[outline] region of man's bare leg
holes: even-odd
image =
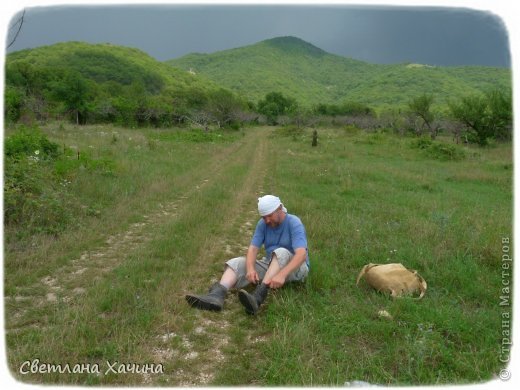
[[[231,267],[227,266],[221,278],[220,283],[228,289],[230,289],[236,285],[238,279],[236,273]]]
[[[271,279],[279,273],[281,269],[276,254],[272,253],[272,260],[264,277],[262,283],[267,284],[271,283]]]

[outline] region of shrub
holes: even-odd
[[[4,196],[4,220],[7,227],[20,226],[17,230],[18,239],[38,233],[56,234],[64,229],[72,217],[67,206],[69,197],[60,190],[58,181],[52,169],[52,163],[32,155],[25,157],[9,155],[5,157]]]
[[[236,131],[240,130],[241,127],[240,122],[235,121],[231,122],[228,126],[231,130],[235,130]]]
[[[36,127],[21,126],[16,133],[8,137],[5,141],[5,156],[18,159],[23,157],[34,156],[35,159],[54,159],[58,157],[60,153],[58,144],[49,141],[43,133]]]
[[[20,88],[7,85],[5,89],[4,102],[5,102],[4,109],[4,115],[6,122],[11,123],[17,122],[21,116],[21,112],[23,105],[24,97],[23,90]]]
[[[434,142],[430,147],[426,149],[429,155],[435,159],[444,160],[461,160],[465,158],[465,152],[461,148],[454,145],[438,142]]]
[[[485,146],[488,142],[488,138],[494,138],[504,140],[511,139],[512,133],[512,100],[511,91],[492,90],[483,95],[476,94],[463,97],[460,102],[449,102],[449,106],[451,113],[454,118],[473,132],[475,136],[470,139],[475,140],[481,146]]]
[[[266,116],[269,125],[274,125],[278,124],[278,117],[282,115],[286,115],[294,113],[297,108],[297,103],[295,99],[285,96],[281,93],[275,92],[271,92],[266,95],[264,99],[258,102],[258,112]]]
[[[428,149],[433,143],[433,142],[430,138],[422,137],[412,142],[412,146],[416,148],[424,150],[424,149]]]
[[[114,161],[107,159],[92,159],[88,153],[81,153],[79,160],[73,150],[67,149],[62,154],[58,145],[51,141],[36,127],[31,128],[23,126],[5,140],[4,193],[4,219],[6,230],[10,233],[6,234],[6,242],[21,241],[35,234],[48,234],[57,235],[65,229],[76,220],[75,216],[81,212],[80,207],[69,187],[73,179],[81,172],[89,172],[103,175],[112,174],[115,169]]]
[[[441,160],[460,160],[465,158],[466,154],[463,149],[462,149],[456,145],[449,144],[442,142],[436,141],[432,141],[430,138],[422,137],[415,140],[411,143],[411,147],[419,149],[423,151],[430,157]]]

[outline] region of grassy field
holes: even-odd
[[[311,132],[259,127],[212,135],[172,130],[131,130],[105,126],[81,127],[50,125],[42,130],[55,142],[89,152],[92,159],[110,159],[113,168],[110,175],[85,170],[71,178],[67,193],[88,209],[93,209],[56,238],[42,235],[16,240],[16,233],[6,229],[4,264],[7,358],[12,375],[23,382],[40,383],[189,386],[194,385],[258,385],[334,386],[357,380],[386,385],[475,383],[493,379],[504,365],[499,361],[504,307],[499,306],[502,282],[502,238],[512,238],[512,146],[504,143],[487,148],[447,147],[448,139],[425,147],[414,139],[343,129],[319,130],[319,147],[311,147]],[[225,260],[244,253],[257,220],[256,198],[267,193],[279,195],[290,212],[300,216],[307,229],[312,272],[305,284],[293,284],[270,294],[267,305],[256,318],[245,315],[234,291],[228,295],[223,313],[192,310],[183,300],[187,292],[203,292],[219,277]],[[409,298],[393,300],[354,282],[362,266],[367,263],[399,262],[418,271],[429,282],[426,296],[420,301]],[[42,363],[99,367],[99,373],[24,373],[36,358]],[[161,373],[107,373],[120,364],[161,365]],[[378,318],[379,310],[387,310],[393,318]]]

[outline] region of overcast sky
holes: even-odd
[[[436,65],[466,65],[511,66],[508,33],[500,18],[489,13],[465,9],[431,8],[374,7],[299,5],[288,6],[230,5],[160,5],[148,6],[33,7],[28,9],[19,36],[8,52],[71,40],[99,43],[105,42],[139,48],[159,60],[176,58],[192,52],[208,53],[247,45],[278,36],[296,36],[328,52],[373,63],[398,63],[409,62]]]

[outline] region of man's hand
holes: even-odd
[[[255,268],[256,259],[259,249],[253,245],[249,245],[246,257],[246,278],[250,283],[257,284],[260,280]]]
[[[276,275],[275,275],[268,284],[269,287],[273,289],[275,289],[279,288],[283,286],[286,280],[286,277],[280,274],[280,273]]]
[[[248,270],[246,276],[247,280],[251,283],[256,284],[260,281],[259,277],[255,269],[251,269],[253,270]]]

